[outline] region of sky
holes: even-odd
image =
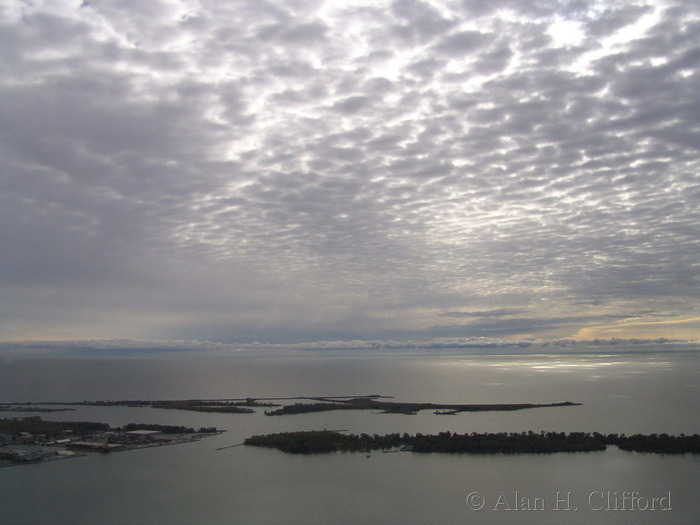
[[[475,338],[523,339],[657,338],[700,339],[700,3],[695,0],[327,0],[152,0],[5,0],[0,9],[0,340],[130,339],[284,343],[359,340],[439,341]]]

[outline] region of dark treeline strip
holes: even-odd
[[[122,429],[127,432],[141,430],[159,431],[165,434],[182,434],[195,433],[194,428],[182,426],[165,425],[155,424],[128,423]]]
[[[75,411],[75,408],[52,408],[29,406],[10,405],[6,405],[0,404],[0,412],[30,412],[45,413],[54,412],[71,411]]]
[[[264,412],[268,416],[287,415],[334,410],[344,410],[353,409],[366,410],[370,409],[377,410],[387,413],[395,413],[412,414],[422,410],[449,410],[455,413],[460,412],[489,411],[511,411],[535,408],[572,406],[581,405],[577,403],[567,402],[544,404],[533,404],[529,403],[513,404],[448,404],[392,402],[378,401],[369,397],[359,397],[345,400],[329,398],[315,398],[323,402],[315,403],[298,403],[284,406],[274,411]]]
[[[22,418],[0,419],[0,434],[12,435],[22,433],[28,433],[34,435],[44,435],[48,437],[54,437],[63,435],[68,431],[76,435],[81,435],[110,430],[110,426],[104,423],[88,422],[66,422],[44,421],[39,415]]]
[[[523,403],[513,404],[455,404],[413,403],[381,401],[378,399],[390,397],[375,394],[364,396],[340,396],[227,399],[208,400],[204,399],[174,400],[148,400],[86,401],[62,403],[57,402],[37,403],[23,403],[27,405],[65,405],[145,407],[194,411],[200,412],[251,413],[255,412],[249,407],[277,407],[281,405],[268,402],[274,400],[300,400],[311,401],[308,403],[298,403],[282,406],[278,409],[264,412],[267,416],[299,414],[335,410],[375,410],[383,413],[414,414],[422,410],[434,410],[437,414],[482,411],[511,411],[535,408],[575,406],[580,403],[565,402],[544,404]],[[437,412],[441,410],[448,412]]]
[[[700,453],[700,434],[673,436],[661,434],[624,436],[626,435],[576,432],[567,434],[562,432],[481,433],[461,434],[442,432],[436,435],[410,434],[367,435],[342,434],[332,431],[306,431],[252,436],[244,441],[246,445],[274,448],[285,452],[303,454],[343,451],[361,451],[393,449],[397,448],[417,452],[469,453],[478,454],[500,453],[505,454],[532,453],[580,452],[606,450],[607,445],[615,445],[624,450],[632,451],[676,454],[681,453]]]
[[[212,433],[218,430],[214,427],[201,428],[197,430],[190,427],[154,424],[130,423],[120,427],[112,428],[107,423],[89,422],[73,422],[45,421],[39,416],[31,416],[22,418],[0,419],[0,434],[12,436],[26,433],[36,436],[40,435],[49,438],[54,438],[64,436],[69,433],[73,436],[83,436],[103,432],[116,431],[153,430],[168,434]]]
[[[353,410],[359,408],[353,405],[343,403],[326,402],[322,403],[295,403],[290,405],[286,405],[279,409],[271,411],[265,411],[265,415],[271,416],[282,415],[289,415],[336,410]]]
[[[149,406],[153,408],[183,410],[202,412],[235,413],[254,413],[255,411],[249,408],[245,408],[241,405],[237,403],[185,402],[175,401],[163,401],[161,402],[152,402]]]
[[[254,413],[255,411],[248,407],[275,407],[280,405],[268,402],[266,403],[253,398],[236,400],[205,400],[201,399],[181,400],[141,400],[97,401],[86,401],[63,403],[52,402],[48,403],[24,403],[28,405],[41,404],[83,406],[113,406],[146,407],[164,409],[184,410],[202,412],[235,413]],[[48,411],[59,410],[75,410],[73,409],[35,409]]]
[[[271,403],[260,403],[251,399],[241,401],[201,400],[181,400],[151,401],[133,400],[111,401],[87,401],[67,403],[61,403],[59,404],[86,406],[113,406],[144,407],[202,412],[233,413],[256,413],[250,407],[254,406],[261,407],[272,407],[279,406]],[[48,409],[52,411],[60,409]],[[73,409],[62,409],[65,410],[75,410]]]

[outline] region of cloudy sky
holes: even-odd
[[[422,340],[477,337],[518,338],[700,337],[700,3],[695,0],[152,0],[7,0],[0,7],[0,340],[129,338],[234,342],[289,342],[360,339]]]

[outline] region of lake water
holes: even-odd
[[[216,426],[228,432],[199,442],[0,469],[0,524],[296,524],[613,523],[692,523],[700,513],[700,455],[668,456],[622,452],[611,446],[606,452],[541,455],[461,455],[399,453],[292,455],[255,447],[216,448],[235,444],[254,434],[298,430],[347,429],[353,433],[422,432],[597,431],[603,433],[700,433],[700,351],[673,352],[515,355],[471,355],[463,351],[443,351],[438,355],[395,353],[291,353],[194,356],[190,354],[134,357],[7,358],[0,362],[0,402],[149,399],[227,398],[289,396],[392,395],[397,401],[460,403],[542,403],[573,401],[581,406],[437,416],[426,410],[414,416],[345,411],[274,417],[262,414],[213,414],[126,407],[79,407],[78,411],[41,414],[44,419],[101,421],[120,426],[129,422]],[[613,510],[615,506],[628,508],[633,495],[636,510]]]

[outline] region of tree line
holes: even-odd
[[[672,436],[667,434],[635,435],[575,432],[569,433],[560,432],[480,433],[461,434],[448,432],[426,435],[418,433],[414,435],[396,433],[384,435],[348,434],[332,431],[302,431],[253,436],[245,440],[246,445],[274,448],[285,452],[303,454],[342,451],[362,451],[400,449],[422,452],[493,454],[580,452],[605,450],[608,445],[615,445],[621,449],[630,451],[674,454],[683,453],[700,453],[700,434]]]

